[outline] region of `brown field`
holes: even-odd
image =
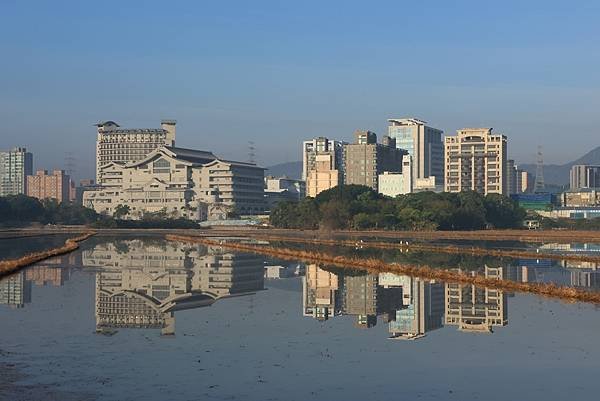
[[[471,275],[456,271],[438,269],[424,265],[417,266],[393,263],[389,264],[379,259],[366,259],[351,257],[338,256],[328,253],[306,251],[268,246],[210,240],[205,238],[176,235],[166,235],[167,240],[196,243],[212,246],[220,246],[225,248],[271,256],[287,260],[301,260],[306,262],[333,265],[341,268],[352,269],[358,269],[377,273],[382,272],[391,272],[426,279],[498,289],[502,291],[530,293],[538,295],[570,301],[576,301],[600,304],[600,292],[592,292],[564,286],[560,286],[550,283],[525,283]]]
[[[90,232],[91,233],[86,233],[77,237],[67,239],[62,247],[52,249],[44,251],[32,253],[17,259],[0,261],[0,278],[7,275],[15,272],[25,267],[49,258],[69,253],[79,248],[79,242],[84,241],[96,233]]]

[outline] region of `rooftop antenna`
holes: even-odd
[[[538,145],[537,155],[536,172],[535,180],[534,185],[534,192],[537,193],[544,192],[545,186],[543,172],[543,157],[542,146]]]
[[[256,155],[255,152],[256,148],[255,147],[255,143],[252,141],[248,141],[248,162],[251,163],[255,163],[255,159]]]

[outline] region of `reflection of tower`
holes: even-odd
[[[377,276],[369,274],[354,276],[345,276],[343,284],[343,314],[357,315],[356,326],[362,328],[370,328],[376,325],[377,321]]]
[[[444,286],[439,283],[429,282],[419,279],[406,276],[396,276],[397,278],[395,285],[400,285],[403,291],[404,307],[396,310],[395,320],[389,323],[390,338],[397,339],[406,339],[413,340],[423,337],[428,332],[442,327],[442,321],[444,313]]]
[[[456,325],[460,331],[479,332],[493,332],[492,327],[497,326],[505,326],[508,322],[508,316],[507,299],[504,292],[491,288],[481,288],[474,285],[468,285],[453,283],[446,283],[445,287],[446,291],[445,303],[446,311],[445,323],[448,325]],[[485,277],[502,280],[504,269],[501,267],[493,268],[485,265]],[[473,276],[477,272],[471,272]]]
[[[543,192],[545,188],[544,178],[543,171],[543,156],[542,149],[541,145],[538,146],[537,155],[536,170],[536,174],[534,186],[534,192],[536,193]]]
[[[27,303],[31,303],[31,282],[25,279],[25,273],[22,271],[6,277],[0,280],[0,304],[4,304],[16,308],[22,308]]]
[[[340,306],[338,280],[338,276],[335,274],[322,269],[317,264],[311,264],[306,266],[306,272],[303,281],[303,315],[313,317],[319,320],[326,320],[340,313]]]

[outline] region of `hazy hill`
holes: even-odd
[[[302,174],[302,161],[296,161],[294,162],[288,162],[275,165],[268,167],[265,172],[265,176],[271,175],[277,177],[286,176],[293,179],[300,179]]]
[[[569,175],[570,169],[573,165],[584,164],[600,165],[600,146],[599,146],[578,159],[565,164],[559,165],[554,164],[544,165],[544,180],[546,184],[563,185],[569,185]],[[519,164],[519,167],[535,176],[536,170],[536,164]]]

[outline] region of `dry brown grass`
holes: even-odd
[[[94,235],[96,233],[90,232],[76,237],[67,239],[62,247],[52,249],[44,251],[32,253],[16,259],[0,261],[0,277],[2,277],[15,272],[27,266],[29,266],[43,260],[53,257],[69,253],[79,248],[79,243]]]
[[[359,243],[355,240],[329,239],[314,238],[314,239],[291,236],[257,235],[253,233],[249,235],[252,238],[270,241],[277,241],[318,245],[354,247],[358,245],[364,248],[393,249],[454,254],[475,255],[501,257],[562,260],[600,263],[600,256],[579,254],[565,255],[550,253],[541,253],[530,251],[486,248],[470,246],[442,245],[434,245],[422,243],[415,243],[405,244],[389,242],[365,241]]]
[[[564,286],[558,286],[552,283],[525,283],[467,274],[462,272],[439,269],[424,265],[409,265],[393,263],[390,264],[375,258],[367,259],[352,257],[338,256],[329,253],[315,252],[269,246],[211,240],[199,237],[175,235],[166,235],[167,240],[197,243],[214,246],[220,246],[231,249],[271,256],[287,260],[300,260],[312,263],[328,264],[343,268],[364,270],[377,273],[382,272],[390,272],[424,279],[477,286],[497,289],[502,291],[530,293],[538,295],[570,301],[574,301],[594,303],[600,303],[600,293],[592,292]]]

